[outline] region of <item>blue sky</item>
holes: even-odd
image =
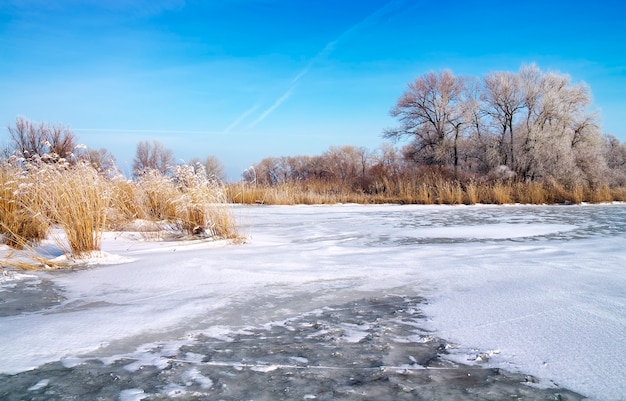
[[[448,68],[458,75],[482,76],[493,70],[518,70],[521,64],[535,62],[542,69],[570,74],[574,82],[584,81],[590,86],[604,130],[626,141],[626,3],[619,1],[455,1],[363,0],[359,1],[213,0],[202,1],[98,0],[0,0],[0,125],[12,125],[16,117],[69,125],[88,147],[110,149],[123,169],[129,171],[138,141],[159,138],[182,161],[214,155],[222,161],[231,179],[238,179],[244,169],[266,157],[321,153],[330,146],[353,145],[374,149],[382,143],[382,131],[395,124],[388,112],[411,80],[429,71]],[[2,141],[6,140],[6,130],[0,129]]]

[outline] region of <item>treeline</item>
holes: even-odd
[[[114,176],[122,174],[117,165],[114,155],[104,148],[92,149],[78,142],[78,136],[68,127],[61,124],[52,124],[45,122],[35,122],[23,117],[17,117],[14,125],[8,125],[7,130],[9,135],[8,142],[5,147],[0,149],[0,161],[10,161],[24,165],[29,164],[54,164],[65,163],[69,165],[75,165],[79,163],[88,163],[103,175]],[[137,177],[154,172],[164,175],[172,175],[180,163],[176,162],[173,151],[157,140],[146,140],[138,142],[132,165],[132,177]],[[203,169],[209,179],[223,180],[225,176],[223,164],[214,156],[210,155],[204,159],[196,158],[182,164],[191,167],[196,173]]]
[[[542,71],[534,65],[520,67],[519,72],[492,72],[481,78],[455,76],[451,71],[431,72],[415,79],[399,98],[391,113],[399,122],[398,126],[385,131],[382,137],[394,140],[408,138],[409,142],[399,148],[386,144],[375,150],[349,146],[332,148],[318,156],[266,158],[244,172],[244,182],[265,186],[298,185],[311,189],[314,182],[327,193],[362,194],[361,198],[371,201],[392,201],[426,203],[446,203],[571,202],[623,200],[623,188],[626,184],[626,146],[613,136],[603,134],[597,121],[597,115],[590,110],[591,94],[585,84],[573,84],[567,75]],[[494,197],[494,187],[496,192],[505,190],[505,196]]]
[[[391,111],[399,124],[382,132],[382,137],[390,141],[373,150],[354,146],[332,147],[319,155],[265,158],[243,172],[242,181],[225,186],[228,201],[254,203],[334,203],[338,202],[461,203],[545,203],[626,200],[626,145],[613,136],[603,133],[593,110],[590,89],[583,83],[572,83],[569,76],[554,72],[544,72],[534,65],[526,65],[517,72],[492,72],[481,78],[456,76],[450,71],[430,72],[415,79],[400,96]],[[18,116],[14,126],[8,126],[9,144],[0,151],[0,162],[34,172],[39,166],[88,164],[100,174],[111,179],[122,176],[111,153],[105,149],[92,150],[78,144],[75,134],[66,126],[34,123]],[[132,181],[141,184],[156,175],[184,190],[178,171],[191,171],[198,180],[219,183],[225,179],[223,164],[214,156],[177,163],[172,151],[156,140],[138,142],[132,166]]]

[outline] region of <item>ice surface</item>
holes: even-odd
[[[434,337],[447,340],[446,357],[450,361],[518,372],[539,378],[538,386],[562,386],[596,400],[620,400],[626,392],[625,372],[626,336],[626,205],[540,206],[339,206],[243,207],[236,210],[249,237],[246,244],[137,241],[132,235],[106,235],[102,246],[109,259],[127,262],[58,272],[34,272],[18,280],[0,280],[0,372],[15,374],[64,360],[68,370],[92,365],[95,360],[137,373],[163,370],[174,357],[192,364],[180,372],[181,382],[164,385],[159,391],[190,395],[198,391],[217,391],[215,378],[199,366],[207,366],[193,349],[180,351],[186,341],[204,338],[229,344],[261,328],[284,327],[295,317],[316,312],[324,315],[326,306],[384,295],[420,296],[428,300],[421,308],[425,317],[418,323]],[[344,343],[359,346],[376,327],[354,320],[331,327],[311,327],[320,340],[340,331]],[[254,365],[258,374],[282,374],[285,366],[313,365],[311,358],[295,354],[289,360]],[[4,294],[38,292],[39,283],[48,283],[47,299],[23,309]],[[119,397],[144,397],[150,390],[134,382]],[[394,344],[414,344],[425,338],[412,332],[393,338]],[[239,370],[247,373],[246,361],[238,360]],[[412,360],[404,356],[402,368],[411,367]],[[25,390],[47,378],[31,380]],[[53,381],[39,391],[50,391]]]
[[[449,344],[417,328],[423,317],[419,308],[424,300],[413,297],[386,296],[352,301],[301,314],[277,324],[264,324],[235,333],[225,341],[213,339],[200,333],[177,341],[165,341],[141,345],[133,352],[104,360],[86,359],[72,368],[60,367],[58,362],[44,365],[34,370],[7,377],[0,384],[0,396],[9,395],[8,401],[27,398],[51,401],[73,399],[78,396],[82,399],[131,399],[135,397],[151,400],[178,397],[185,399],[254,400],[295,400],[299,399],[350,400],[374,399],[384,401],[425,399],[434,400],[498,400],[507,399],[580,401],[582,396],[559,388],[542,389],[532,385],[536,380],[529,376],[453,363],[444,359]],[[54,377],[48,386],[24,393],[19,384],[37,381],[43,377]],[[356,343],[345,328],[355,325],[366,328],[365,335]],[[410,342],[408,337],[422,337],[422,341]],[[130,372],[127,368],[129,361],[137,367]]]

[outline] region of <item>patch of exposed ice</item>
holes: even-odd
[[[68,368],[72,368],[80,365],[86,362],[88,360],[84,358],[74,357],[66,357],[61,359],[61,362],[64,367]]]
[[[304,364],[308,364],[309,360],[307,358],[292,356],[289,359],[295,362],[296,363]]]

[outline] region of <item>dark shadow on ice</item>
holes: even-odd
[[[22,314],[20,313],[34,312],[47,309],[62,303],[65,299],[58,288],[51,280],[29,279],[24,279],[15,281],[0,291],[0,317],[12,316]]]
[[[256,327],[238,328],[216,339],[204,333],[176,343],[157,343],[139,352],[107,359],[83,359],[66,367],[60,362],[50,363],[35,370],[10,376],[0,375],[0,400],[108,400],[123,399],[168,400],[350,400],[583,400],[582,396],[561,388],[539,388],[532,377],[500,370],[457,364],[444,358],[450,344],[420,329],[422,299],[415,297],[387,296],[380,298],[371,298],[323,308],[293,318]]]

